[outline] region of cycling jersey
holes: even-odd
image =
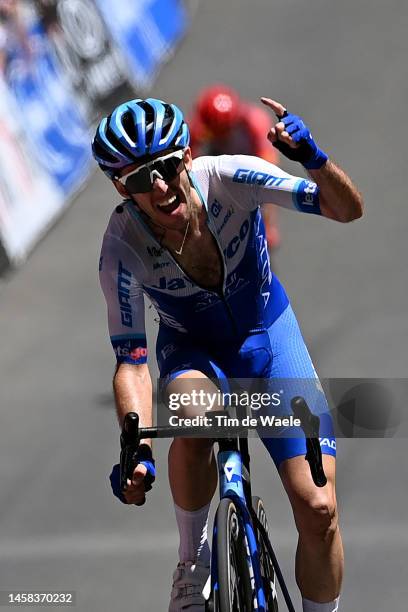
[[[309,213],[320,214],[318,186],[311,181],[289,175],[276,166],[256,157],[223,155],[218,157],[202,157],[194,160],[191,178],[207,212],[207,224],[215,239],[224,263],[223,286],[219,293],[201,288],[186,275],[169,252],[160,245],[138,211],[137,205],[131,200],[126,201],[112,215],[104,237],[100,262],[100,277],[108,308],[109,332],[118,363],[144,364],[147,359],[143,294],[148,296],[159,314],[161,328],[176,331],[188,338],[192,345],[207,347],[230,343],[235,344],[250,334],[268,329],[288,305],[288,299],[277,277],[271,273],[263,223],[259,210],[260,204],[271,203]]]
[[[207,212],[207,224],[216,241],[224,263],[223,286],[219,293],[201,288],[186,275],[168,251],[159,244],[139,213],[134,201],[128,200],[112,214],[103,242],[100,267],[101,284],[107,301],[110,336],[118,363],[141,364],[147,360],[143,294],[147,295],[156,308],[160,319],[156,353],[163,387],[182,372],[197,370],[228,385],[226,378],[263,379],[272,393],[276,383],[285,390],[281,407],[282,414],[290,414],[290,399],[300,393],[321,419],[322,453],[336,455],[335,442],[329,409],[285,291],[276,276],[271,274],[262,219],[259,210],[260,204],[271,203],[309,213],[320,214],[318,187],[313,182],[287,174],[277,167],[256,157],[223,155],[218,157],[201,157],[194,161],[191,178]],[[278,467],[283,460],[306,453],[304,433],[284,429],[278,437],[261,438]]]

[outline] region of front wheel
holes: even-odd
[[[259,545],[258,547],[260,559],[260,563],[262,579],[267,607],[267,612],[278,612],[278,605],[276,589],[276,581],[274,569],[265,543],[261,534],[257,531],[257,538]],[[261,524],[265,529],[265,530],[268,535],[268,525],[264,506],[261,498],[254,496],[252,498],[252,505],[255,513]]]
[[[246,538],[242,520],[233,501],[225,497],[219,504],[215,521],[216,529],[217,564],[218,574],[218,588],[214,594],[214,606],[215,612],[252,612],[252,591],[247,556]]]

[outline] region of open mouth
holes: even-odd
[[[166,214],[170,214],[176,210],[179,207],[180,203],[180,197],[179,195],[175,195],[173,196],[167,200],[157,205],[160,211],[166,213]]]

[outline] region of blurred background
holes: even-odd
[[[319,374],[327,378],[405,378],[408,348],[406,137],[408,6],[401,0],[322,1],[214,0],[40,0],[31,2],[0,0],[0,308],[0,415],[0,590],[76,590],[78,610],[93,612],[167,610],[172,572],[177,562],[176,526],[167,482],[166,441],[155,444],[159,477],[143,509],[127,508],[112,497],[107,477],[119,454],[119,435],[111,393],[114,358],[107,332],[105,305],[98,283],[97,268],[101,238],[118,195],[91,162],[89,142],[96,119],[126,97],[150,95],[177,103],[190,116],[201,89],[217,82],[233,87],[241,99],[257,105],[261,95],[273,97],[306,119],[319,143],[351,176],[365,197],[366,217],[346,226],[311,216],[279,211],[280,247],[274,254],[274,268],[288,291]],[[346,571],[341,611],[405,610],[408,591],[406,578],[408,473],[405,439],[339,439],[338,492],[346,556]],[[293,571],[296,537],[290,508],[269,457],[257,441],[252,441],[254,491],[265,499],[273,540],[297,605]],[[157,327],[155,314],[147,305],[149,340],[152,347]],[[292,174],[303,175],[301,167],[281,159],[282,166]]]

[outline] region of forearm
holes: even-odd
[[[118,368],[114,377],[113,384],[117,413],[120,426],[122,425],[125,415],[129,412],[136,412],[139,416],[139,421],[141,426],[146,427],[152,426],[152,386],[150,374],[147,365],[136,366],[125,364],[121,364]]]
[[[363,213],[363,200],[361,195],[351,180],[344,171],[331,161],[329,159],[319,170],[307,170],[311,177],[317,184],[319,188],[319,194],[320,208],[323,216],[342,222],[349,222],[361,217]]]
[[[135,449],[132,445],[132,440],[124,439],[122,431],[121,440],[121,449],[120,464],[114,466],[111,476],[112,489],[115,495],[124,503],[142,505],[145,501],[145,496],[155,478],[155,468],[151,449],[152,445],[152,440],[143,438],[142,443],[137,445],[137,455],[134,454]],[[152,426],[152,387],[150,374],[147,365],[132,365],[123,363],[118,366],[114,377],[113,385],[119,422],[122,428],[125,416],[130,412],[136,412],[139,417],[139,424],[144,427]],[[129,468],[133,469],[132,475],[126,473],[126,483],[125,487],[122,479],[124,475],[123,470],[124,466],[127,472]],[[138,440],[133,440],[133,444],[137,444]]]

